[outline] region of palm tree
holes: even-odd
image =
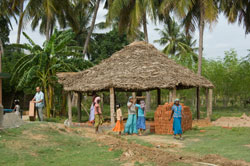
[[[95,6],[93,15],[90,28],[87,35],[84,45],[83,50],[83,55],[85,55],[87,51],[88,46],[90,39],[91,36],[93,32],[95,25],[97,15],[99,7],[101,0],[96,0],[95,5],[93,6]],[[89,0],[90,2],[88,3],[93,3],[93,0]]]
[[[203,45],[204,31],[205,23],[209,23],[210,24],[216,21],[217,20],[219,11],[218,6],[218,0],[177,0],[179,1],[173,0],[163,0],[162,4],[161,5],[161,9],[162,13],[169,12],[172,8],[176,15],[177,15],[181,18],[182,22],[185,27],[187,33],[193,32],[195,31],[195,27],[198,26],[199,28],[199,48],[198,65],[198,69],[197,73],[202,76],[202,63],[203,49]],[[197,88],[197,117],[199,120],[199,100],[200,88]]]
[[[75,40],[77,41],[79,46],[83,46],[85,45],[85,41],[87,41],[87,40],[88,35],[90,31],[89,23],[90,25],[91,18],[95,9],[95,7],[94,3],[90,3],[89,1],[86,2],[82,2],[82,0],[74,0],[71,5],[72,5],[73,13],[74,11],[75,20],[77,23],[75,27],[71,25],[70,21],[68,24],[70,24],[69,25],[75,33],[76,34],[76,38]],[[91,35],[89,40],[88,38],[88,47],[86,47],[87,49],[85,53],[86,54],[88,55],[88,51],[89,45],[91,42]],[[88,58],[90,58],[89,55]],[[93,20],[92,21],[93,23]]]
[[[6,29],[8,31],[10,26],[12,28],[11,22],[10,18],[13,17],[15,20],[15,15],[17,10],[16,10],[15,6],[14,6],[12,1],[5,0],[1,0],[0,3],[0,19],[4,24],[0,26],[1,30],[1,33],[4,33]],[[2,71],[2,57],[4,54],[4,46],[3,37],[7,35],[5,34],[4,36],[0,35],[0,74]],[[2,108],[2,80],[0,77],[0,108]]]
[[[48,117],[50,117],[50,110],[52,109],[53,97],[53,87],[56,82],[56,73],[59,72],[70,71],[74,71],[78,70],[72,61],[72,57],[79,57],[83,56],[78,52],[83,48],[81,47],[72,46],[75,44],[73,31],[67,30],[69,31],[58,32],[56,29],[55,31],[49,40],[45,41],[42,47],[36,44],[27,34],[23,33],[23,34],[29,42],[29,44],[15,44],[16,47],[26,50],[28,50],[29,54],[25,55],[16,63],[12,77],[12,81],[17,75],[20,76],[20,81],[19,79],[18,87],[22,87],[32,82],[35,80],[39,80],[44,90],[47,114]]]
[[[174,20],[173,21],[170,17],[167,24],[165,25],[163,30],[157,29],[155,30],[159,31],[161,38],[158,40],[153,41],[163,46],[165,46],[162,52],[174,59],[188,67],[192,68],[197,60],[197,56],[195,52],[198,50],[195,46],[196,44],[196,40],[193,40],[191,36],[190,35],[186,35],[182,30],[180,25]]]
[[[58,0],[30,0],[26,7],[24,11],[24,16],[25,16],[27,20],[32,20],[31,25],[33,30],[40,24],[40,33],[45,34],[46,34],[46,38],[48,41],[50,37],[56,24],[56,22],[58,22],[61,28],[65,28],[67,24],[67,20],[73,23],[70,24],[75,26],[73,12],[71,6],[71,1],[69,0],[62,0],[64,1]]]
[[[220,8],[224,14],[228,19],[228,21],[231,23],[235,23],[237,20],[239,24],[243,24],[243,25],[245,29],[246,34],[249,33],[250,33],[250,1],[248,0],[242,0],[244,1],[239,0],[235,1],[236,0],[220,0]]]
[[[156,13],[155,6],[157,6],[158,1],[152,0],[136,0],[132,1],[124,0],[110,0],[109,3],[109,9],[107,19],[107,23],[110,24],[114,21],[118,21],[119,27],[119,31],[122,32],[126,32],[132,40],[137,39],[140,33],[140,29],[141,25],[143,27],[144,35],[144,41],[149,42],[147,26],[147,15],[151,16],[151,20],[156,20]],[[146,92],[147,96],[146,100],[147,106],[146,110],[150,110],[150,105],[151,97],[150,92]]]

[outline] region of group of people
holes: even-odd
[[[140,100],[138,105],[137,103],[137,99],[130,96],[127,103],[128,111],[128,118],[125,127],[124,126],[123,121],[123,117],[121,108],[120,104],[116,104],[116,115],[117,121],[115,126],[113,129],[114,132],[119,132],[119,136],[124,130],[124,132],[127,136],[127,134],[138,135],[136,134],[142,135],[143,133],[146,129],[146,125],[145,123],[146,121],[145,116],[146,118],[145,104],[144,100]],[[95,132],[97,133],[100,125],[102,125],[103,121],[102,110],[100,105],[101,99],[100,97],[93,93],[93,97],[91,106],[90,111],[89,122],[93,124],[95,127]],[[178,134],[182,140],[182,129],[181,125],[182,117],[184,117],[183,110],[182,112],[182,107],[179,102],[179,99],[175,99],[174,104],[172,108],[172,113],[170,118],[169,120],[170,122],[173,117],[173,125],[174,137],[175,139]],[[40,86],[36,88],[36,93],[33,99],[31,100],[35,103],[35,107],[37,114],[38,112],[38,117],[40,121],[43,121],[44,93],[40,90]],[[19,102],[18,100],[17,103],[17,110],[20,109]]]
[[[119,104],[115,107],[117,107],[117,120],[116,125],[113,129],[113,131],[118,132],[120,136],[123,130],[126,135],[128,134],[137,135],[139,130],[139,135],[142,135],[145,130],[146,130],[145,117],[145,112],[146,114],[145,108],[145,104],[144,100],[140,100],[140,104],[137,104],[137,99],[136,99],[131,96],[130,98],[129,96],[129,100],[127,104],[128,110],[128,118],[124,129],[122,113],[122,111]],[[137,115],[137,111],[138,109],[138,113]],[[138,114],[138,119],[137,117]]]
[[[140,136],[143,135],[143,134],[146,129],[146,125],[145,123],[146,121],[145,116],[146,118],[145,104],[144,100],[140,100],[138,105],[137,103],[137,99],[130,96],[127,104],[128,110],[128,118],[126,122],[126,125],[124,127],[123,120],[123,115],[120,104],[116,104],[116,117],[117,121],[115,126],[113,129],[114,132],[119,132],[119,136],[123,131],[126,135],[130,134],[135,135],[139,134]],[[171,116],[169,119],[170,122],[173,117],[173,124],[174,138],[178,138],[175,136],[179,135],[181,140],[182,138],[182,133],[183,133],[181,125],[182,117],[184,117],[183,110],[182,112],[182,107],[179,102],[179,99],[175,99],[174,104],[172,107],[172,111]],[[89,121],[95,126],[95,131],[97,134],[99,125],[101,125],[103,121],[102,111],[100,105],[100,98],[95,95],[93,97],[91,108]]]
[[[125,126],[124,128],[123,119],[123,115],[120,104],[116,104],[116,115],[117,121],[115,126],[113,129],[114,132],[119,132],[119,136],[124,131],[125,134],[130,134],[137,135],[139,130],[139,135],[142,135],[145,130],[146,130],[145,117],[145,104],[144,100],[140,100],[140,104],[136,104],[137,100],[131,96],[128,101],[127,105],[128,109],[128,118]],[[95,131],[97,134],[99,126],[103,123],[103,119],[102,112],[100,105],[100,97],[93,95],[93,98],[90,110],[89,122],[93,124],[95,127]],[[137,116],[137,111],[138,113],[138,119]]]
[[[137,99],[130,96],[127,104],[128,110],[128,118],[125,127],[124,132],[127,136],[127,134],[137,135],[139,130],[139,135],[142,135],[145,130],[146,130],[146,126],[145,121],[146,123],[145,117],[146,113],[145,108],[145,104],[144,100],[140,100],[140,104],[137,104]],[[137,111],[138,109],[138,113],[137,115]],[[138,114],[138,119],[137,117]]]

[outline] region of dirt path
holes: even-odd
[[[96,134],[94,133],[94,129],[89,127],[78,127],[80,128],[69,129],[70,131],[75,130],[80,134],[82,134],[85,136],[110,147],[109,149],[110,151],[115,150],[121,150],[124,152],[120,158],[121,161],[125,162],[125,165],[132,165],[136,161],[142,163],[155,163],[159,166],[165,166],[170,164],[168,163],[188,163],[192,165],[209,165],[232,166],[250,166],[250,163],[243,161],[235,161],[227,159],[217,155],[208,155],[201,157],[183,155],[175,152],[171,152],[172,146],[170,145],[179,146],[184,146],[180,143],[173,142],[166,146],[162,146],[161,148],[153,147],[149,147],[138,144],[134,142],[128,142],[126,138],[120,137],[116,135],[109,134],[102,129],[102,133]],[[152,143],[155,142],[155,145],[160,143],[164,144],[163,140],[159,137],[155,136],[148,137],[148,141]],[[64,126],[60,124],[59,128],[64,128]],[[171,151],[166,151],[167,148]]]

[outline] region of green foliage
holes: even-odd
[[[17,88],[22,88],[29,84],[40,86],[44,88],[47,113],[48,117],[50,114],[50,109],[52,109],[54,92],[54,87],[58,84],[56,75],[58,72],[75,71],[79,71],[85,69],[93,65],[91,63],[82,59],[82,55],[79,51],[83,48],[75,46],[77,44],[74,40],[74,34],[71,30],[63,31],[59,31],[55,30],[54,33],[49,40],[44,42],[43,47],[36,44],[28,35],[24,33],[24,37],[25,36],[29,42],[29,44],[15,44],[16,47],[28,51],[28,54],[23,54],[23,55],[16,64],[13,72],[12,81],[18,77],[20,77]]]
[[[9,24],[7,19],[6,21],[6,18],[0,15],[0,38],[2,41],[4,45],[5,43],[9,42],[9,37],[10,29]]]
[[[22,76],[18,85],[18,87],[22,87],[24,85],[28,84],[35,79],[39,79],[44,87],[47,87],[48,84],[54,84],[56,80],[55,75],[57,72],[70,71],[79,71],[79,70],[87,67],[91,64],[80,59],[81,55],[79,52],[80,47],[73,46],[75,42],[73,39],[75,37],[71,31],[66,31],[60,32],[56,30],[55,31],[50,40],[44,43],[42,48],[41,46],[35,44],[35,42],[24,33],[24,35],[28,40],[30,44],[21,44],[19,45],[15,44],[16,47],[29,51],[29,54],[24,54],[20,60],[16,63],[15,70],[13,74],[13,80],[17,75]],[[81,60],[84,63],[80,64]]]
[[[139,36],[140,36],[140,31],[139,29],[143,23],[144,16],[148,14],[152,20],[156,20],[156,14],[155,10],[157,7],[158,2],[153,0],[136,0],[132,1],[122,0],[110,0],[109,3],[108,9],[107,22],[108,24],[112,24],[114,22],[118,22],[119,30],[121,32],[125,32],[127,33],[129,38],[133,40]]]
[[[216,87],[214,91],[216,96],[220,97],[223,101],[225,107],[229,102],[233,105],[239,102],[239,104],[246,104],[250,97],[249,92],[250,94],[250,89],[247,83],[250,79],[249,71],[249,59],[247,55],[247,57],[240,60],[237,56],[237,55],[236,51],[232,49],[233,50],[227,51],[225,52],[225,56],[223,59],[206,61],[204,64],[204,75],[210,80],[214,83],[215,87]]]
[[[181,26],[174,20],[170,18],[168,22],[169,23],[165,25],[163,30],[157,29],[155,30],[159,31],[159,33],[161,37],[159,40],[155,40],[154,42],[158,43],[163,46],[164,46],[163,53],[174,59],[181,64],[190,68],[193,68],[195,64],[197,61],[197,57],[196,50],[197,52],[196,44],[196,40],[193,40],[191,36],[184,33]]]
[[[129,43],[125,34],[119,34],[117,28],[109,32],[104,34],[94,34],[93,41],[94,40],[92,45],[90,45],[91,61],[96,64],[97,63],[101,62],[100,61],[109,57],[114,53],[117,51],[121,50],[124,46],[128,45]]]

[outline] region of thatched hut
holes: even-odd
[[[110,90],[111,104],[111,120],[114,124],[113,112],[114,114],[114,90],[123,91],[148,91],[158,89],[158,98],[160,98],[160,89],[171,89],[170,101],[174,100],[176,94],[176,90],[180,89],[189,88],[202,87],[208,89],[212,89],[214,86],[209,80],[178,64],[156,49],[153,45],[141,41],[139,42],[135,42],[125,47],[121,50],[115,53],[109,58],[103,61],[99,64],[89,69],[76,73],[58,73],[59,83],[63,85],[65,91],[83,92],[104,91]],[[212,101],[211,97],[209,99],[210,103],[209,112],[212,111],[211,101]],[[210,90],[210,97],[212,94],[212,90]]]

